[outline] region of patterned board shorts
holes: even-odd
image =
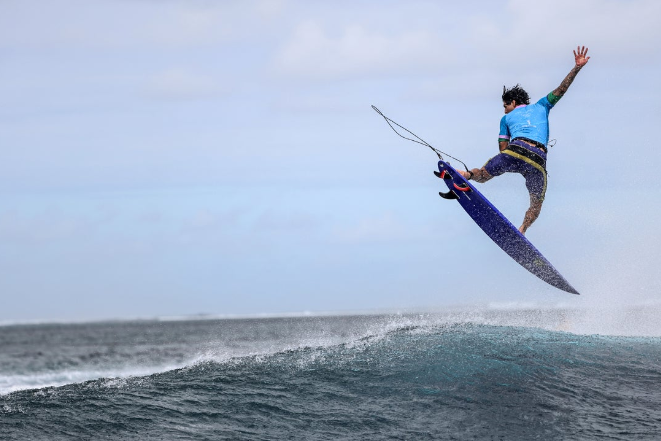
[[[492,176],[499,176],[505,173],[519,173],[525,178],[526,186],[530,194],[534,196],[540,201],[544,200],[547,185],[546,158],[546,153],[541,149],[516,139],[511,141],[507,149],[489,160],[484,166],[487,172]]]

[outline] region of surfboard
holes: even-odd
[[[449,192],[438,192],[445,199],[456,199],[462,207],[479,227],[502,249],[519,264],[536,276],[547,283],[561,290],[574,294],[580,294],[567,281],[518,229],[468,181],[447,162],[440,160],[438,164],[439,171],[433,174],[442,179],[448,188]]]

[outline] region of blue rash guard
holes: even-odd
[[[510,141],[510,139],[525,138],[535,141],[545,146],[548,144],[549,136],[549,129],[548,116],[550,111],[560,98],[551,93],[540,99],[536,104],[518,106],[509,113],[503,116],[500,123],[499,141]]]
[[[540,201],[544,200],[547,185],[546,160],[546,151],[538,147],[548,145],[549,129],[548,116],[550,111],[561,98],[550,93],[534,104],[517,106],[514,110],[502,117],[500,124],[499,142],[504,141],[508,142],[508,148],[489,160],[484,167],[491,176],[498,176],[504,173],[520,173],[525,179],[527,188],[530,194]],[[540,144],[540,146],[531,145],[528,141],[533,141]]]

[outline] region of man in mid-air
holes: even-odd
[[[579,46],[574,53],[576,64],[557,88],[534,104],[530,105],[530,99],[528,93],[518,85],[510,89],[503,88],[502,100],[505,114],[500,121],[499,147],[500,153],[491,159],[480,169],[473,169],[467,172],[459,171],[464,178],[474,180],[479,183],[485,183],[493,177],[509,172],[523,174],[530,197],[530,206],[518,231],[524,234],[540,214],[545,195],[547,179],[546,164],[547,146],[549,138],[549,127],[548,118],[549,112],[566,92],[578,73],[591,57],[587,57],[588,48]]]

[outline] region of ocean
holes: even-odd
[[[563,309],[485,308],[479,309],[427,313],[251,318],[213,318],[65,323],[17,324],[0,326],[0,439],[5,440],[560,440],[604,440],[661,439],[661,339],[643,325],[638,335],[627,327],[592,334],[583,313]],[[594,324],[608,321],[606,316],[597,315]]]

